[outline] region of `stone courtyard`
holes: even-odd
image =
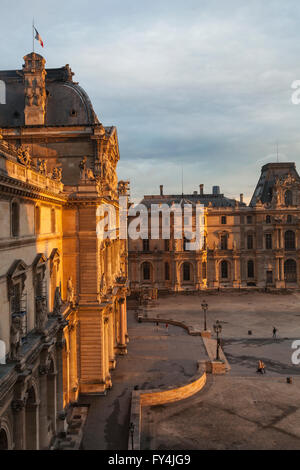
[[[208,326],[212,331],[214,322],[218,319],[222,324],[222,346],[232,370],[225,376],[208,376],[208,381],[204,390],[185,400],[173,404],[144,408],[143,413],[142,440],[142,449],[300,449],[300,427],[299,423],[300,407],[299,391],[300,387],[300,366],[293,365],[291,361],[293,339],[300,339],[299,315],[300,317],[299,294],[276,294],[247,292],[223,293],[212,295],[176,296],[160,299],[159,304],[150,315],[177,320],[183,320],[188,324],[198,328],[203,326],[202,301],[204,297],[209,306],[208,313]],[[263,359],[266,366],[266,375],[262,376],[256,372],[258,359]],[[277,338],[272,338],[273,325],[278,329]],[[287,376],[292,377],[293,383],[288,385],[286,381]]]
[[[217,319],[222,323],[222,346],[231,367],[230,372],[223,376],[208,375],[207,383],[203,390],[189,398],[176,403],[143,408],[141,443],[143,449],[299,449],[300,445],[300,366],[292,365],[291,358],[293,340],[300,338],[299,315],[299,293],[275,294],[251,292],[221,293],[213,295],[174,295],[160,298],[148,311],[148,316],[161,319],[180,321],[199,330],[203,328],[203,316],[201,305],[204,298],[209,306],[207,317],[209,329]],[[81,397],[81,402],[90,406],[83,442],[83,449],[127,449],[131,393],[136,386],[141,390],[177,385],[188,380],[195,374],[197,361],[208,359],[201,337],[191,336],[182,328],[170,325],[166,331],[164,320],[158,327],[153,323],[137,323],[136,307],[128,311],[128,329],[129,333],[128,356],[121,358],[118,369],[112,372],[113,388],[106,396]],[[266,366],[266,375],[262,376],[256,373],[258,359],[262,359]],[[278,338],[272,338],[273,325],[278,329]],[[292,384],[287,384],[286,377],[292,377]]]

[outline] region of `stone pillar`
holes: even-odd
[[[112,383],[110,374],[109,369],[109,333],[108,329],[109,319],[108,317],[104,317],[104,357],[105,377],[105,382],[106,388],[110,388],[112,387]]]
[[[126,340],[126,325],[125,327],[126,318],[125,307],[126,307],[124,298],[120,298],[122,299],[119,299],[120,309],[120,342],[118,345],[119,354],[122,355],[126,355],[127,353]]]
[[[65,346],[65,342],[64,338],[60,338],[62,339],[57,343],[56,358],[57,361],[56,366],[57,371],[56,404],[57,412],[56,425],[57,433],[65,432],[65,422],[64,401],[63,378],[63,359],[62,355],[63,353],[63,349]]]
[[[40,374],[39,383],[40,395],[41,399],[39,407],[39,436],[40,450],[44,450],[48,448],[49,443],[48,428],[48,405],[47,400],[48,396],[47,383],[47,377],[48,369],[46,365],[41,365],[39,368],[39,376]]]
[[[214,262],[214,279],[215,277],[214,283],[214,287],[218,288],[219,286],[219,268],[218,259],[215,259]]]
[[[108,290],[111,286],[112,282],[112,274],[111,255],[111,246],[109,242],[106,248],[106,266],[107,282],[107,286]]]
[[[74,322],[69,328],[70,353],[69,357],[70,377],[70,399],[75,402],[78,398],[78,384],[77,361],[77,338],[76,325]]]
[[[115,369],[116,365],[115,355],[114,348],[114,342],[115,336],[114,331],[113,318],[114,314],[112,310],[109,315],[108,331],[108,335],[109,347],[108,345],[109,353],[109,369]]]
[[[25,438],[25,400],[12,400],[13,420],[13,426],[14,432],[13,431],[14,450],[25,450],[26,443]]]

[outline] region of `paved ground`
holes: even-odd
[[[194,450],[198,449],[205,450],[280,450],[300,449],[300,379],[296,379],[293,385],[286,384],[283,378],[272,378],[265,376],[246,378],[228,376],[210,376],[211,381],[203,391],[190,398],[183,401],[165,406],[160,406],[144,409],[143,418],[143,432],[142,449],[162,450]]]
[[[222,322],[223,328],[222,336],[226,338],[244,338],[248,337],[248,330],[252,330],[252,336],[255,338],[271,338],[273,326],[277,326],[279,338],[300,338],[300,293],[288,294],[275,294],[246,292],[222,293],[217,294],[185,295],[179,294],[159,299],[159,304],[157,308],[152,309],[153,315],[158,315],[162,318],[184,319],[189,324],[203,328],[203,314],[201,306],[203,299],[207,300],[208,306],[207,318],[208,328],[213,329],[213,325],[217,319]]]
[[[133,312],[128,312],[128,322],[130,341],[128,345],[128,356],[118,358],[117,368],[112,374],[113,387],[106,396],[81,396],[80,403],[90,405],[88,417],[84,432],[83,449],[127,449],[131,392],[137,384],[140,390],[179,384],[186,381],[196,373],[198,360],[207,358],[201,338],[189,336],[186,331],[179,327],[169,326],[168,335],[164,326],[159,327],[158,332],[154,324],[142,323],[136,323]]]
[[[223,348],[231,366],[231,372],[225,376],[209,376],[209,382],[203,391],[188,399],[178,403],[146,409],[143,414],[143,433],[142,446],[146,449],[300,449],[300,366],[293,365],[291,361],[292,350],[291,346],[294,339],[300,339],[300,297],[298,293],[287,295],[260,293],[237,293],[222,293],[215,295],[206,295],[205,299],[209,305],[208,324],[210,328],[217,319],[223,323],[222,340]],[[188,324],[196,327],[203,326],[203,316],[200,304],[205,296],[189,296],[177,295],[167,298],[159,299],[159,305],[153,311],[154,316],[183,320]],[[256,373],[258,359],[262,359],[266,365],[267,373],[263,376]],[[273,325],[278,329],[279,339],[272,339]],[[286,376],[293,376],[293,385],[286,384]],[[248,330],[252,330],[252,335],[248,336]]]

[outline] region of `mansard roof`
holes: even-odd
[[[46,92],[47,98],[46,103],[45,126],[63,126],[90,125],[99,123],[91,102],[86,92],[77,83],[73,81],[73,73],[68,64],[63,67],[46,69]],[[25,126],[25,122],[24,109],[25,105],[24,78],[24,70],[4,70],[0,72],[0,80],[4,81],[6,86],[6,104],[1,104],[0,109],[0,127],[4,128]]]
[[[294,162],[282,162],[280,163],[269,163],[263,166],[261,170],[261,175],[258,182],[250,202],[250,206],[254,207],[258,202],[264,204],[270,202],[272,198],[273,192],[273,188],[278,178],[283,179],[290,175],[298,182],[300,182],[300,178],[298,173]]]
[[[224,194],[185,194],[183,195],[162,195],[144,196],[144,199],[140,202],[149,208],[152,204],[168,204],[170,207],[173,203],[178,204],[182,204],[182,203],[195,205],[198,203],[202,204],[206,207],[236,207],[236,205],[245,208],[246,204],[230,198],[225,197]]]

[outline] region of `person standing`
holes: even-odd
[[[166,323],[166,330],[167,334],[169,334],[168,331],[168,323]]]
[[[274,337],[276,340],[277,335],[276,337],[277,333],[277,330],[275,326],[273,328],[273,339]]]

